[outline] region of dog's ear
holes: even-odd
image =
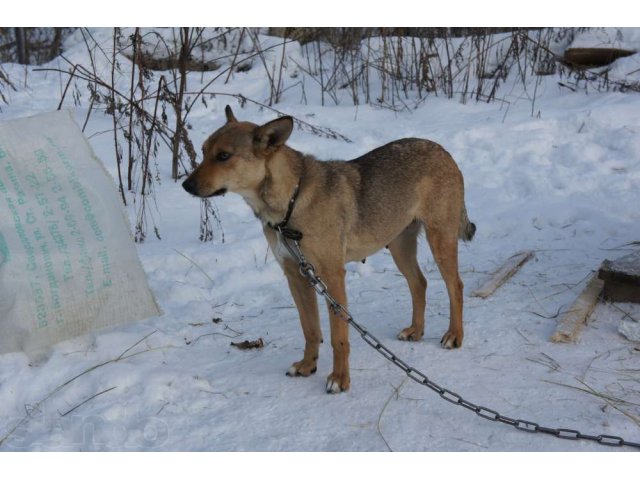
[[[272,151],[282,146],[288,139],[293,129],[293,119],[289,116],[284,116],[267,123],[257,128],[254,135],[254,141],[258,150],[268,151]]]
[[[225,113],[227,121],[227,123],[232,123],[237,122],[237,120],[232,111],[231,107],[228,104],[225,108]]]

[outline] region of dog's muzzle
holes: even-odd
[[[193,178],[189,177],[182,184],[182,188],[183,186],[184,190],[191,194],[195,196],[197,196],[197,188],[196,183]]]
[[[197,186],[197,182],[191,178],[187,178],[182,184],[183,189],[192,195],[199,197],[203,197],[207,198],[210,197],[223,195],[228,192],[226,188],[222,188],[217,190],[211,194],[207,195],[203,195],[199,193]]]
[[[226,188],[222,188],[218,190],[217,190],[212,194],[207,196],[207,197],[220,196],[224,195],[227,193],[227,189]]]

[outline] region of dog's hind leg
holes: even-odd
[[[286,260],[283,264],[283,269],[286,275],[291,293],[299,313],[301,325],[305,339],[305,346],[303,360],[294,362],[287,372],[287,376],[308,376],[316,372],[317,366],[317,362],[319,351],[319,346],[322,340],[317,299],[316,292],[300,274],[296,263],[292,261]]]
[[[417,259],[417,237],[421,228],[421,223],[414,221],[399,235],[388,246],[389,250],[398,269],[404,276],[408,284],[411,293],[412,301],[412,319],[411,326],[403,329],[397,337],[401,340],[417,341],[422,338],[424,331],[427,281],[421,271]]]
[[[441,339],[442,346],[448,349],[461,347],[463,339],[463,321],[462,317],[463,307],[463,285],[458,272],[458,245],[457,224],[453,225],[457,228],[441,228],[435,224],[426,224],[427,239],[434,257],[447,288],[450,306],[450,324],[448,330]]]

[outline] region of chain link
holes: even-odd
[[[471,402],[449,389],[442,387],[428,378],[425,374],[407,364],[388,348],[379,341],[375,336],[354,320],[348,310],[334,299],[329,292],[326,284],[317,274],[314,266],[306,260],[301,250],[298,240],[287,237],[281,233],[284,246],[299,265],[300,274],[308,279],[311,285],[317,293],[325,298],[335,315],[339,315],[353,327],[360,335],[362,339],[384,357],[403,371],[409,378],[439,394],[441,398],[451,403],[470,410],[480,417],[491,421],[503,423],[522,431],[533,433],[545,433],[562,439],[575,440],[587,440],[596,442],[602,445],[620,447],[631,447],[640,449],[640,443],[627,441],[620,437],[608,435],[586,435],[576,430],[561,428],[556,429],[542,426],[534,422],[521,419],[515,419],[505,416],[494,410]]]

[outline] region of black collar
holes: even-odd
[[[289,221],[295,206],[296,201],[299,193],[300,185],[300,179],[296,186],[288,205],[287,211],[283,220],[280,222],[274,225],[269,222],[267,224],[269,227],[275,230],[285,237],[295,241],[300,241],[303,236],[302,232],[286,227]]]

